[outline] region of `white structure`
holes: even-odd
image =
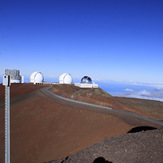
[[[79,87],[82,88],[98,88],[98,84],[93,83],[95,82],[92,83],[92,79],[90,77],[86,76],[85,76],[81,79],[81,83],[75,83],[74,85]]]
[[[22,76],[21,78],[20,74],[20,71],[15,69],[10,70],[12,69],[5,69],[5,75],[10,75],[10,83],[21,83]]]
[[[21,83],[24,83],[24,76],[22,76],[21,79]]]
[[[75,83],[74,85],[81,88],[98,88],[98,84],[92,83],[93,84],[80,83]]]
[[[59,83],[62,84],[72,84],[72,82],[73,80],[71,75],[67,73],[64,73],[60,75],[59,79]]]
[[[38,84],[42,84],[42,83],[44,80],[44,78],[41,72],[33,72],[30,76],[30,83]]]

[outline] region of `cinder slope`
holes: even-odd
[[[120,97],[116,97],[116,99],[119,99],[117,100],[124,102],[122,103],[126,103],[126,104],[140,109],[144,111],[145,112],[146,112],[154,117],[156,118],[154,119],[162,120],[163,122],[163,102],[159,101],[151,100],[142,99],[130,98]]]
[[[85,89],[77,87],[73,85],[69,85],[63,84],[65,85],[54,85],[51,91],[58,95],[68,98],[74,99],[74,100],[86,102],[94,104],[103,106],[110,107],[113,109],[118,110],[128,111],[146,116],[153,118],[155,118],[155,117],[140,109],[131,105],[129,105],[120,100],[119,99],[112,96],[100,88],[92,89]]]
[[[28,83],[20,84],[15,84],[13,83],[10,87],[10,94],[11,100],[16,97],[20,97],[27,94],[39,89],[43,88],[44,87],[46,86],[44,85],[36,85]],[[1,106],[3,102],[4,105],[5,99],[5,85],[4,87],[1,83],[0,86],[0,102]]]
[[[77,152],[103,140],[106,137],[110,137],[124,134],[134,127],[139,126],[152,126],[157,128],[159,126],[149,122],[135,118],[123,115],[116,113],[111,113],[106,111],[100,110],[93,108],[61,101],[61,100],[52,99],[44,94],[39,90],[37,90],[38,86],[23,85],[18,88],[18,85],[14,86],[13,84],[12,88],[17,96],[12,96],[11,105],[11,162],[14,163],[31,162],[29,163],[44,162],[51,160],[56,160],[67,156]],[[1,120],[0,124],[0,144],[4,145],[4,106],[0,110],[0,117],[3,117]],[[4,148],[1,148],[0,157],[0,162],[4,162]]]
[[[110,138],[111,139],[105,138],[103,141],[92,146],[73,155],[72,155],[60,160],[48,162],[51,163],[62,163],[60,162],[69,163],[77,163],[75,162],[82,163],[113,163],[120,163],[125,162],[134,163],[141,162],[146,163],[157,162],[161,163],[162,161],[163,141],[162,137],[163,133],[163,127],[162,129],[143,132],[128,134]]]

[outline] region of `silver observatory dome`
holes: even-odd
[[[92,83],[92,79],[90,77],[86,76],[85,76],[81,79],[81,83],[93,84]]]

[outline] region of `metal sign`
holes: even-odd
[[[10,86],[10,75],[3,75],[3,85],[8,86]]]

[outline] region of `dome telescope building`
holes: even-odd
[[[60,75],[59,79],[59,83],[62,84],[72,84],[73,80],[71,75],[67,73],[64,73]]]
[[[92,79],[90,77],[86,76],[85,76],[81,79],[81,83],[75,83],[74,85],[79,87],[82,88],[98,88],[98,84],[94,84],[96,83],[92,82]]]
[[[30,83],[38,84],[42,84],[44,80],[44,78],[41,72],[33,72],[30,76]]]

